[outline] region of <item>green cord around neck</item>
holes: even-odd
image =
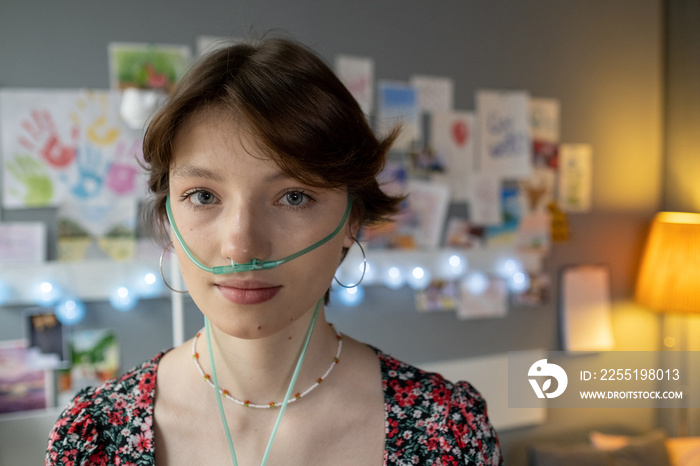
[[[261,462],[261,466],[266,465],[271,449],[274,440],[289,400],[291,396],[304,360],[323,300],[323,296],[317,303],[312,318],[293,374],[278,415]],[[233,463],[234,466],[238,466],[235,450],[223,406],[213,354],[211,342],[210,329],[210,322],[205,315],[205,325],[207,346],[212,373],[212,380],[214,384],[220,416],[224,429]]]

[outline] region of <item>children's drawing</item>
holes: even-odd
[[[474,157],[474,135],[475,119],[473,114],[468,112],[447,111],[449,112],[435,112],[430,115],[430,146],[437,155],[437,158],[445,161],[446,167],[445,175],[440,177],[434,177],[435,181],[446,183],[449,187],[453,201],[465,201],[469,200],[471,176],[473,171]]]
[[[532,144],[530,122],[529,96],[526,92],[506,91],[479,91],[476,95],[476,101],[478,116],[480,137],[479,160],[479,170],[499,175],[503,178],[520,178],[530,176],[532,164]]]
[[[47,168],[38,160],[27,154],[17,154],[5,162],[5,178],[4,182],[5,192],[3,197],[5,207],[12,208],[13,204],[9,202],[13,197],[21,208],[43,207],[50,205],[54,197],[54,185]],[[15,186],[9,185],[9,180],[15,181]]]
[[[7,89],[0,91],[0,131],[3,169],[3,207],[11,209],[60,206],[64,201],[93,199],[101,196],[107,191],[111,196],[141,198],[145,195],[145,176],[138,163],[141,158],[141,132],[128,128],[119,116],[121,93],[112,91],[40,90]]]
[[[66,166],[73,162],[75,158],[78,133],[77,127],[71,127],[70,136],[71,141],[67,144],[61,140],[51,114],[45,109],[33,109],[27,118],[22,120],[21,124],[26,134],[20,134],[18,138],[18,142],[31,153],[39,154],[43,160],[51,166],[57,168],[61,168]]]

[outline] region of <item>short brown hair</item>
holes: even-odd
[[[252,132],[261,150],[275,162],[289,176],[311,186],[334,188],[346,187],[353,200],[353,218],[361,225],[372,224],[386,219],[396,212],[402,198],[389,196],[380,189],[375,178],[383,168],[388,151],[396,136],[396,130],[380,140],[376,137],[358,103],[322,59],[303,45],[287,39],[269,38],[257,42],[239,43],[215,51],[199,60],[180,81],[167,102],[156,114],[146,130],[143,147],[149,178],[149,189],[153,194],[152,205],[144,211],[147,225],[165,233],[165,202],[169,189],[169,173],[175,136],[185,122],[199,111],[215,108],[229,114]]]

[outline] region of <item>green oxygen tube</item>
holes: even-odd
[[[278,260],[267,260],[253,259],[245,263],[237,263],[232,260],[230,265],[224,266],[208,267],[201,263],[187,246],[175,223],[172,212],[169,194],[166,200],[166,210],[167,216],[175,236],[183,250],[191,261],[202,270],[215,274],[225,274],[274,268],[311,251],[324,244],[333,238],[342,230],[349,216],[352,206],[352,198],[348,196],[347,206],[343,216],[338,226],[328,235],[322,239],[308,247],[286,257]]]
[[[294,387],[303,363],[321,306],[323,299],[322,297],[317,303],[293,374],[271,434],[261,462],[261,466],[266,465],[274,440],[289,400],[293,392]],[[234,466],[238,466],[235,450],[223,407],[221,396],[221,390],[219,387],[211,343],[210,328],[210,321],[205,316],[205,324],[206,336],[209,358],[212,371],[212,379],[215,389],[219,411]]]

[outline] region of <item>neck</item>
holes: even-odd
[[[211,342],[220,388],[228,391],[233,397],[256,404],[278,403],[282,402],[296,366],[312,319],[314,307],[301,318],[276,334],[263,338],[250,340],[233,337],[224,333],[215,326],[211,324]],[[315,383],[318,378],[322,376],[332,362],[338,347],[338,342],[335,332],[326,322],[323,309],[320,309],[302,366],[293,393],[302,392]],[[203,333],[201,338],[197,341],[197,351],[200,355],[199,360],[205,372],[211,375],[206,337]]]

